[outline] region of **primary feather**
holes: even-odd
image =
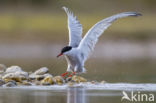
[[[120,18],[131,16],[140,16],[141,14],[134,12],[122,12],[124,13],[120,13],[107,18],[100,21],[93,26],[87,33],[81,41],[78,48],[83,56],[84,56],[84,61],[85,61],[90,53],[94,48],[96,43],[97,43],[98,39],[107,28],[116,20]]]
[[[74,16],[72,12],[67,9],[69,8],[64,7],[63,8],[65,11],[68,17],[68,23],[69,37],[69,46],[75,47],[79,47],[78,46],[82,38],[82,27],[79,21],[78,21],[76,16]]]

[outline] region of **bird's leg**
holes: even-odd
[[[60,75],[63,77],[65,77],[68,73],[69,72],[66,72]]]
[[[77,73],[73,72],[67,77],[71,77]]]

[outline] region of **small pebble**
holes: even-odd
[[[104,84],[106,83],[106,81],[102,81],[99,83]]]
[[[0,74],[4,73],[7,67],[3,64],[0,64]]]
[[[66,82],[68,82],[72,80],[72,77],[67,77],[66,80]]]
[[[66,84],[70,87],[71,87],[75,84],[73,82],[69,82]]]
[[[41,82],[42,85],[50,85],[54,84],[54,81],[52,77],[50,76],[48,76],[44,78]]]
[[[1,86],[6,83],[4,81],[0,79],[0,86]]]
[[[33,84],[27,81],[23,81],[22,84],[22,85],[31,86]]]
[[[11,81],[3,85],[3,87],[12,87],[17,86],[15,81]]]
[[[6,69],[6,73],[14,73],[18,71],[19,72],[23,72],[21,68],[22,67],[16,66],[12,66]]]
[[[82,82],[86,82],[88,81],[84,78],[79,76],[74,75],[72,78],[73,81],[77,83]]]
[[[33,80],[35,79],[40,81],[40,80],[44,79],[45,76],[44,75],[40,75],[30,74],[29,77],[32,81]]]
[[[39,69],[34,72],[35,75],[42,75],[48,73],[48,68],[47,67],[43,67]]]
[[[57,76],[53,77],[53,78],[56,83],[56,84],[61,85],[65,83],[65,81],[63,77],[61,76]]]

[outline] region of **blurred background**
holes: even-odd
[[[65,6],[72,10],[77,17],[80,22],[83,26],[83,35],[97,22],[102,19],[120,12],[131,11],[141,12],[143,16],[136,18],[128,17],[130,18],[124,18],[117,21],[109,28],[105,32],[100,38],[99,42],[97,43],[96,48],[89,60],[85,63],[85,68],[87,68],[87,73],[82,75],[90,80],[98,80],[96,81],[104,80],[108,82],[127,82],[138,83],[145,82],[156,83],[155,73],[156,75],[156,62],[155,64],[156,56],[156,12],[156,0],[91,0],[24,0],[0,0],[0,63],[7,66],[16,65],[20,66],[26,71],[34,71],[42,67],[48,67],[53,75],[59,75],[66,71],[67,65],[65,59],[62,57],[57,60],[56,56],[64,46],[68,45],[68,39],[67,18],[65,13],[62,9],[62,6]]]

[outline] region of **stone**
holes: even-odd
[[[39,69],[34,72],[35,75],[42,75],[48,73],[48,68],[47,67],[43,67]]]
[[[54,76],[48,73],[47,73],[42,76],[46,77],[49,76],[47,77],[52,77]]]
[[[72,79],[72,77],[68,77],[65,79],[66,83],[71,81]]]
[[[41,82],[42,85],[50,85],[54,84],[54,81],[52,77],[50,76],[48,76],[44,78]]]
[[[57,76],[53,77],[53,78],[56,84],[61,85],[65,83],[65,81],[62,76]]]
[[[7,68],[5,72],[8,73],[14,73],[18,71],[19,72],[23,72],[21,68],[22,67],[16,66],[12,66],[8,68]]]
[[[82,82],[86,82],[88,81],[84,78],[80,76],[75,75],[72,77],[72,81],[76,82],[77,83]]]
[[[108,83],[106,81],[102,81],[99,83],[103,84]]]
[[[0,79],[2,79],[3,75],[1,73],[0,75]]]
[[[94,80],[89,83],[93,84],[98,84],[98,82]]]
[[[0,64],[0,74],[4,73],[7,67],[3,64]]]
[[[29,77],[31,80],[37,79],[35,80],[40,80],[44,79],[45,76],[44,75],[40,75],[30,74]]]
[[[23,80],[22,85],[31,86],[32,84],[33,83],[26,81],[24,81]]]
[[[66,84],[70,87],[71,87],[75,84],[73,82],[69,82]]]
[[[36,85],[40,85],[41,84],[40,81],[35,80],[33,83]]]
[[[2,79],[5,81],[15,80],[17,82],[22,82],[22,80],[24,80],[28,79],[28,73],[26,72],[18,72],[20,71],[13,73],[8,73],[3,76]]]
[[[1,86],[6,83],[4,81],[0,79],[0,86]]]
[[[17,86],[15,81],[9,81],[9,82],[3,85],[3,87],[12,87]]]

